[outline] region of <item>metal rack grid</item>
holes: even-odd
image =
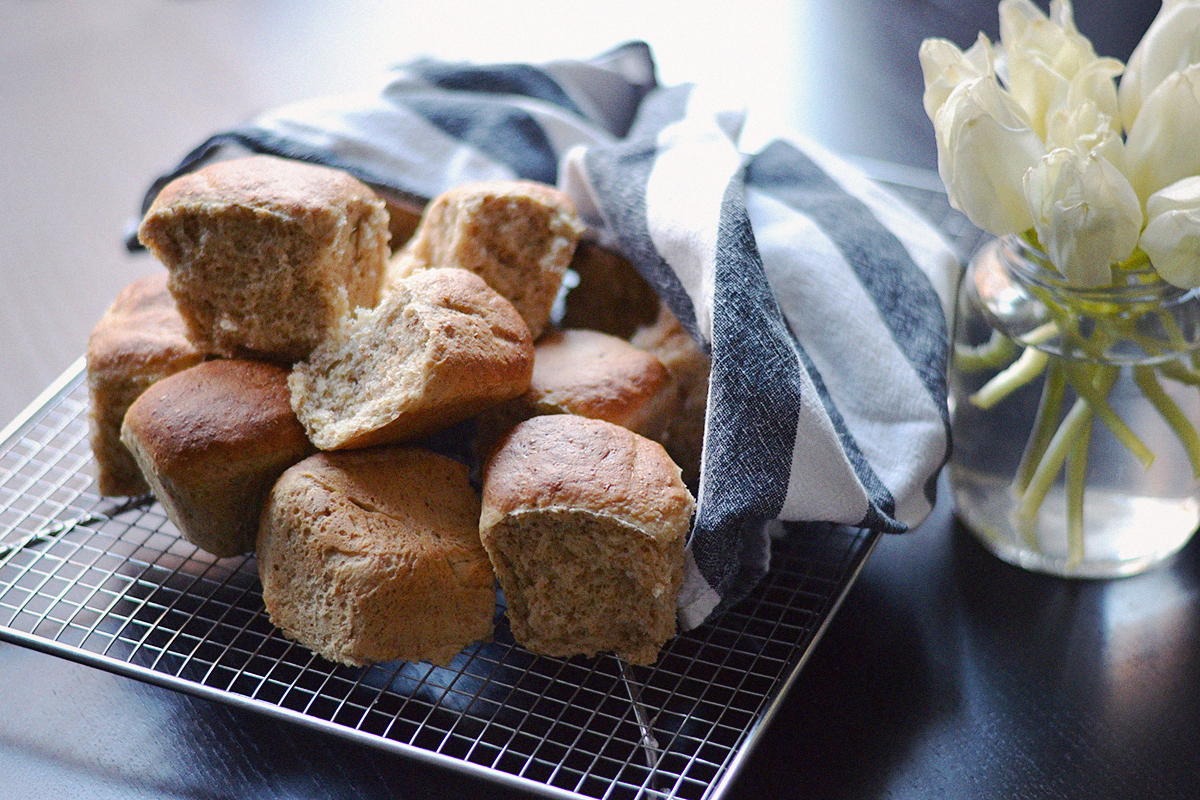
[[[714,622],[671,640],[653,667],[628,667],[613,657],[562,659],[536,657],[513,643],[501,605],[497,607],[495,640],[467,648],[446,667],[399,662],[358,669],[328,664],[274,629],[264,610],[253,556],[217,560],[183,540],[152,497],[121,503],[99,497],[92,487],[85,384],[81,361],[0,436],[0,638],[141,680],[251,708],[544,796],[606,798],[644,797],[715,798],[722,794],[874,546],[875,534],[838,527],[811,527],[775,542],[771,572],[751,597]]]

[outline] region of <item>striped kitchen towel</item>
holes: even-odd
[[[541,64],[470,65],[423,60],[394,69],[367,91],[288,105],[205,141],[147,191],[146,206],[166,181],[216,158],[251,150],[313,161],[346,169],[392,198],[420,203],[466,180],[518,178],[557,184],[573,197],[594,235],[629,258],[713,359],[701,469],[680,621],[691,629],[744,597],[769,568],[770,538],[782,522],[847,525],[900,533],[920,522],[932,509],[936,476],[949,451],[946,391],[947,321],[960,261],[931,225],[844,161],[805,140],[782,138],[749,155],[737,146],[743,115],[714,103],[699,86],[659,86],[651,53],[643,43],[630,43],[594,59]]]

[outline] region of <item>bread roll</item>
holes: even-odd
[[[665,366],[653,355],[613,336],[595,331],[567,329],[549,332],[535,345],[535,360],[529,391],[521,398],[536,414],[567,413],[609,421],[653,439],[665,427],[669,401],[670,377]]]
[[[551,329],[535,345],[533,370],[529,389],[525,394],[483,414],[478,424],[479,452],[485,455],[504,432],[520,421],[539,415],[568,413],[613,422],[650,438],[659,437],[669,424],[669,416],[676,408],[677,392],[666,367],[653,355],[613,336],[590,330]]]
[[[285,369],[267,363],[235,360],[206,361],[155,383],[132,404],[123,423],[121,438],[131,452],[170,519],[188,541],[220,558],[252,551],[263,498],[280,473],[314,451],[289,406]]]
[[[711,358],[683,327],[667,306],[663,304],[654,323],[640,328],[631,339],[631,344],[653,354],[664,364],[671,376],[676,395],[675,405],[665,429],[657,439],[680,467],[685,481],[690,486],[697,486],[700,474],[711,367]]]
[[[491,455],[484,472],[480,534],[504,592],[514,639],[532,652],[556,656],[589,655],[610,650],[631,663],[650,664],[676,629],[675,612],[684,566],[684,545],[695,503],[662,446],[612,423],[569,415],[535,417],[516,426]]]
[[[393,253],[403,247],[411,238],[418,227],[424,207],[407,200],[384,197],[385,206],[388,216],[388,224],[390,236],[389,250]]]
[[[450,190],[434,199],[426,208],[414,237],[389,263],[389,281],[401,279],[422,268],[455,267],[475,272],[516,307],[536,340],[548,322],[563,277],[584,228],[569,197],[553,187],[530,181],[496,181],[467,184]]]
[[[641,276],[630,262],[620,255],[593,242],[580,241],[570,266],[574,283],[565,295],[564,310],[560,323],[563,328],[588,329],[595,330],[628,340],[640,326],[652,324],[658,315],[659,301],[657,293]]]
[[[354,307],[376,304],[388,253],[388,216],[383,202],[365,184],[336,169],[269,156],[253,156],[217,163],[172,181],[160,192],[139,227],[139,239],[169,268],[171,289],[187,325],[189,338],[203,351],[227,357],[263,358],[289,364],[307,354],[339,319]]]
[[[520,395],[528,388],[533,362],[533,344],[527,327],[512,305],[472,273],[459,269],[422,269],[400,282],[376,308],[358,310],[342,328],[293,369],[289,382],[292,406],[313,442],[323,450],[354,448],[410,440],[471,417],[490,406]]]
[[[479,499],[469,483],[465,465],[432,453],[401,445],[314,455],[286,471],[273,488],[263,510],[257,549],[264,601],[272,621],[288,635],[328,660],[357,665],[400,659],[445,664],[468,643],[491,637],[495,604],[494,575],[478,536]]]
[[[145,494],[151,490],[133,456],[120,440],[120,430],[126,411],[138,396],[157,381],[200,362],[204,356],[186,339],[184,323],[167,288],[167,274],[161,271],[136,281],[124,288],[93,329],[87,344],[86,361],[89,401],[90,442],[94,458],[98,491],[104,496]]]

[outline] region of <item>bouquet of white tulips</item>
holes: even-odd
[[[1000,0],[1000,42],[992,43],[983,33],[967,51],[943,39],[926,39],[919,53],[925,80],[924,107],[935,128],[939,171],[952,205],[980,228],[998,236],[1015,234],[1053,266],[1068,289],[1087,290],[1155,276],[1182,290],[1200,287],[1200,0],[1164,0],[1161,10],[1126,64],[1096,55],[1091,42],[1076,29],[1070,0],[1052,0],[1048,16],[1029,0]],[[1066,341],[1065,350],[1086,356],[1097,340],[1137,339],[1140,334],[1115,313],[1107,320],[1104,308],[1078,302],[1068,293],[1044,297],[1050,321],[1038,334],[987,352],[958,353],[961,363],[994,357],[1012,361],[970,398],[973,404],[987,408],[1039,376],[1046,376],[1043,403],[1068,380],[1078,398],[1071,414],[1047,413],[1036,425],[1016,485],[1025,515],[1035,515],[1048,485],[1082,434],[1081,418],[1099,418],[1145,464],[1155,457],[1107,406],[1106,395],[1113,385],[1115,367],[1065,368],[1037,350],[1037,336]],[[1200,478],[1200,440],[1193,424],[1163,393],[1152,369],[1137,370],[1138,385],[1168,421],[1186,449],[1196,476]],[[1200,373],[1194,360],[1169,363],[1173,379],[1200,385]],[[1067,512],[1076,539],[1080,538],[1082,491]],[[1088,318],[1089,335],[1080,336],[1078,320]]]
[[[993,45],[983,34],[966,52],[944,39],[926,39],[919,52],[925,79],[924,105],[936,131],[939,171],[953,205],[981,229],[997,235],[1032,231],[1057,269],[1073,284],[1086,288],[1112,282],[1111,268],[1141,248],[1164,280],[1181,287],[1200,285],[1200,0],[1168,0],[1127,63],[1097,56],[1090,41],[1075,28],[1070,1],[1053,0],[1048,17],[1029,0],[1001,0],[999,7],[1001,41]]]

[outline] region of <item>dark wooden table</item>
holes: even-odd
[[[528,3],[518,12],[499,4],[410,5],[126,0],[92,4],[46,0],[0,3],[0,287],[7,306],[0,316],[0,417],[9,419],[82,352],[87,332],[117,290],[149,267],[121,250],[121,238],[148,180],[207,134],[272,104],[329,91],[418,53],[483,60],[588,55],[627,38],[647,38],[656,49],[665,80],[729,81],[769,108],[763,123],[793,125],[842,153],[928,170],[934,167],[932,133],[921,109],[916,49],[924,35],[944,35],[966,46],[980,28],[995,34],[994,4],[943,0],[810,0],[752,3],[733,11],[715,3]],[[883,539],[734,787],[732,797],[893,798],[1179,798],[1195,796],[1200,762],[1200,542],[1157,571],[1120,581],[1065,581],[1029,574],[992,559],[954,521],[944,493],[931,519],[915,533]],[[0,796],[123,798],[344,798],[500,796],[499,792],[303,728],[112,675],[11,645],[0,645]],[[1103,54],[1125,57],[1158,8],[1156,3],[1078,1],[1076,19]]]

